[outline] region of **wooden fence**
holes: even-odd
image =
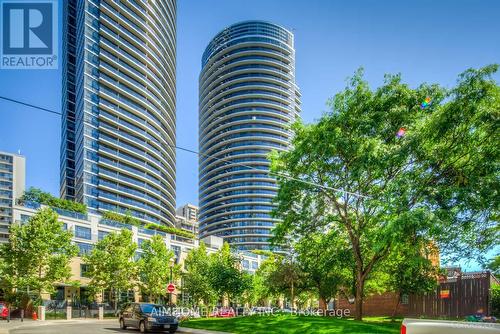
[[[426,295],[410,295],[408,301],[408,315],[418,317],[422,316],[429,317],[462,318],[466,316],[479,313],[490,314],[490,295],[489,291],[494,278],[489,272],[479,272],[475,273],[465,273],[454,278],[441,280],[438,287],[435,292],[424,294]]]

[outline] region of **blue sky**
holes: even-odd
[[[415,86],[423,82],[435,82],[447,86],[453,85],[459,73],[468,68],[500,62],[499,21],[500,1],[430,0],[399,1],[269,0],[178,0],[177,117],[177,145],[197,150],[198,114],[198,77],[201,66],[201,56],[210,39],[223,28],[238,21],[256,19],[271,21],[285,26],[294,32],[296,52],[296,78],[302,93],[302,117],[307,123],[317,119],[326,110],[325,101],[345,86],[345,80],[360,66],[364,66],[366,79],[375,87],[382,83],[384,73],[402,73],[403,80]],[[59,116],[17,105],[0,100],[0,150],[16,152],[20,150],[27,158],[27,186],[37,186],[59,195],[59,166],[60,120]],[[60,111],[61,97],[61,70],[0,70],[0,95],[25,101],[51,109]],[[197,202],[197,157],[190,153],[177,151],[177,203]]]

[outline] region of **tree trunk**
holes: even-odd
[[[325,315],[327,307],[327,303],[326,298],[320,295],[319,298],[319,310],[323,311],[320,313],[323,315]]]
[[[401,301],[401,293],[398,293],[398,296],[396,305],[392,315],[392,321],[395,321],[395,319],[398,309],[399,306]]]
[[[291,308],[294,309],[295,309],[295,305],[294,300],[295,300],[294,289],[294,283],[292,279],[291,284]]]
[[[356,309],[355,314],[355,319],[361,321],[362,321],[363,317],[363,301],[364,287],[365,281],[362,275],[358,274],[357,284],[356,285],[355,306]]]

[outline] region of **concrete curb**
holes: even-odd
[[[106,319],[102,320],[90,319],[74,319],[70,320],[56,320],[34,321],[28,321],[22,322],[18,321],[7,323],[0,323],[0,334],[9,334],[13,330],[24,328],[28,328],[45,326],[52,325],[78,323],[114,323],[118,324],[117,319]]]

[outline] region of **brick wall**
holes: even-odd
[[[397,302],[397,294],[390,292],[387,293],[374,295],[365,298],[363,305],[364,305],[363,312],[364,316],[392,316]],[[337,301],[336,309],[349,309],[351,312],[351,314],[355,314],[355,305],[348,302],[348,300],[341,296]],[[404,316],[408,314],[408,305],[404,305],[400,303],[396,316]]]

